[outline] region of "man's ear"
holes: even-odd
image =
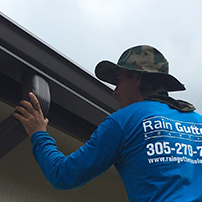
[[[137,86],[140,91],[141,85],[141,76],[137,74],[132,75],[134,76],[137,83]]]

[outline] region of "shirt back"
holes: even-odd
[[[121,129],[121,133],[124,133],[124,145],[118,159],[115,164],[115,166],[121,177],[125,185],[130,201],[162,201],[167,202],[174,201],[178,202],[202,201],[202,187],[201,189],[202,176],[202,116],[195,112],[190,112],[186,113],[177,111],[176,109],[172,109],[166,104],[154,101],[143,101],[128,106],[116,112],[109,117],[113,119],[118,124]]]

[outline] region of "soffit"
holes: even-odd
[[[38,74],[47,80],[49,84],[51,92],[51,97],[52,101],[48,117],[50,121],[50,125],[82,141],[86,141],[99,124],[104,120],[104,118],[118,109],[118,105],[115,99],[111,96],[112,92],[112,89],[102,83],[68,58],[57,51],[18,25],[1,13],[0,14],[0,97],[0,101],[8,105],[13,107],[17,105],[21,98],[21,89],[22,83],[21,79],[23,75]],[[6,129],[6,119],[1,123],[0,128],[1,132],[0,137],[4,139],[14,133]],[[24,137],[22,130],[18,130],[20,137]],[[13,119],[11,114],[9,119]],[[8,141],[12,141],[12,136]]]

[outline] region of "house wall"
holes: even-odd
[[[59,191],[53,188],[45,178],[34,158],[31,151],[32,147],[28,136],[22,143],[15,148],[8,154],[0,160],[0,202],[47,202],[45,201],[53,202],[114,202],[128,202],[124,186],[119,176],[113,167],[103,174],[82,187],[76,189],[64,191]],[[60,132],[53,128],[49,127],[48,129],[50,134],[55,138],[59,148],[61,150],[66,154],[68,154],[80,147],[82,144],[81,142],[67,135]]]

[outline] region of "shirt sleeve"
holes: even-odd
[[[78,187],[83,185],[92,179],[98,176],[108,169],[109,167],[117,161],[121,152],[123,145],[123,134],[121,130],[119,125],[111,118],[107,118],[97,129],[91,136],[90,140],[86,142],[84,146],[81,147],[76,151],[67,156],[58,150],[55,140],[46,132],[37,132],[32,135],[31,141],[33,145],[33,153],[36,160],[39,164],[45,176],[50,183],[57,189],[69,189]],[[68,147],[68,141],[67,144]]]

